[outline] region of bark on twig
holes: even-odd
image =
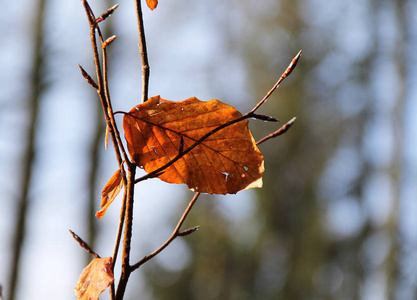
[[[138,30],[139,42],[139,48],[141,60],[142,70],[142,93],[141,102],[144,103],[148,98],[149,81],[150,69],[148,59],[146,41],[143,20],[141,2],[141,0],[135,0],[136,12]]]

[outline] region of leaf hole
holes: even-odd
[[[221,174],[223,174],[225,177],[225,181],[227,181],[227,180],[230,175],[230,174],[224,171],[222,171]]]

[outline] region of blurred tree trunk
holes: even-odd
[[[405,117],[405,104],[407,93],[406,89],[407,75],[407,59],[404,58],[407,56],[407,47],[408,45],[406,35],[411,31],[406,12],[407,8],[406,1],[394,1],[392,2],[396,27],[396,37],[394,41],[395,46],[390,54],[396,69],[397,83],[398,92],[396,95],[395,103],[392,107],[391,112],[393,119],[393,131],[395,143],[394,156],[390,166],[386,172],[392,176],[394,190],[393,193],[393,206],[385,227],[391,239],[391,246],[385,262],[385,271],[387,275],[387,299],[396,299],[396,289],[400,283],[400,262],[402,251],[399,237],[400,235],[399,223],[400,217],[400,205],[403,181],[402,174],[404,174],[404,169],[403,161],[405,150],[405,132],[406,128]]]
[[[33,28],[33,56],[28,86],[29,86],[29,97],[27,100],[28,117],[26,145],[22,145],[23,151],[21,159],[21,174],[20,182],[16,185],[21,187],[19,190],[20,194],[16,200],[17,211],[11,263],[10,284],[6,291],[10,300],[15,299],[19,276],[21,256],[25,238],[27,212],[29,205],[29,191],[32,178],[33,166],[33,162],[36,157],[35,145],[38,114],[43,88],[42,83],[43,73],[44,57],[42,49],[43,45],[44,16],[46,1],[47,0],[39,0],[37,6],[35,4]]]

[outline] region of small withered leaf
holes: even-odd
[[[152,10],[153,10],[157,7],[158,3],[158,0],[146,0],[148,7]]]
[[[87,300],[98,299],[98,297],[108,286],[114,282],[114,277],[111,269],[112,259],[110,256],[105,258],[95,258],[81,273],[77,283],[76,287],[74,288],[75,294],[78,300]]]
[[[220,126],[228,122],[241,118],[242,114],[234,108],[215,99],[207,102],[201,101],[194,97],[178,102],[161,99],[159,95],[151,98],[146,102],[135,107],[123,118],[123,126],[128,148],[131,158],[138,167],[144,168],[149,174],[174,160],[175,162],[164,170],[157,178],[170,183],[185,183],[193,191],[212,194],[234,194],[241,190],[262,186],[262,175],[264,171],[264,163],[262,154],[257,147],[248,127],[248,123],[246,119],[226,127],[200,140]],[[177,160],[179,153],[184,155]]]
[[[102,196],[101,209],[97,212],[95,216],[98,218],[102,218],[104,215],[107,209],[111,204],[119,193],[122,187],[123,187],[122,174],[119,168],[113,175],[102,190]]]

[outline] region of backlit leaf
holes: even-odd
[[[158,0],[146,0],[148,7],[152,10],[153,10],[157,7],[158,3]]]
[[[205,135],[224,123],[234,120],[242,116],[236,109],[215,99],[207,102],[201,101],[194,97],[178,102],[164,100],[157,96],[151,98],[146,102],[135,107],[124,117],[123,124],[129,152],[136,165],[143,168],[149,173],[165,165],[177,156],[181,150],[181,142],[185,151]],[[264,169],[263,158],[248,128],[248,120],[243,120],[216,132],[200,143],[176,162],[164,170],[158,177],[162,180],[171,183],[186,183],[191,190],[212,194],[234,194],[244,189],[262,186],[262,176]]]
[[[74,290],[78,300],[92,300],[98,299],[98,297],[109,285],[113,283],[114,279],[113,274],[111,270],[112,259],[110,256],[105,258],[96,258],[85,268],[80,275],[79,279],[76,286]]]
[[[107,209],[114,200],[119,193],[123,185],[122,176],[120,170],[117,170],[105,186],[102,191],[102,196],[101,209],[96,213],[96,217],[101,219],[104,215]]]

